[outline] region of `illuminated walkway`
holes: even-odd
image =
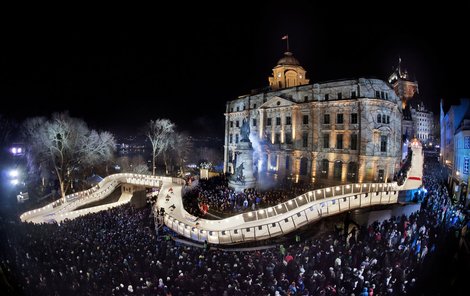
[[[421,147],[412,147],[413,155],[411,167],[408,173],[407,179],[402,186],[398,186],[396,182],[390,183],[365,183],[344,185],[321,189],[308,192],[270,208],[239,214],[222,220],[211,220],[201,219],[190,214],[183,208],[182,199],[183,180],[177,178],[130,174],[117,174],[106,177],[99,185],[85,191],[69,196],[43,208],[28,212],[21,215],[21,220],[37,223],[49,222],[54,220],[59,222],[67,218],[71,219],[87,213],[100,211],[128,202],[134,189],[144,186],[149,187],[161,187],[156,204],[157,209],[164,208],[165,212],[163,220],[166,225],[181,235],[190,239],[201,242],[206,241],[216,244],[232,244],[276,237],[293,231],[309,223],[315,222],[324,217],[359,208],[397,203],[399,190],[417,189],[422,183],[423,156]],[[118,202],[75,211],[79,206],[102,199],[111,193],[118,185],[122,185],[122,195]]]

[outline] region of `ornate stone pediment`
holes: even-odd
[[[259,108],[264,109],[272,108],[289,107],[295,105],[296,105],[296,103],[286,99],[276,96],[263,103]]]

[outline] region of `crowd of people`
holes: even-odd
[[[411,166],[412,152],[411,148],[410,150],[409,148],[408,153],[406,158],[403,162],[400,168],[394,177],[394,181],[398,181],[397,182],[398,185],[402,185],[406,180],[407,176],[407,174]]]
[[[419,211],[408,216],[393,217],[384,221],[349,229],[331,231],[317,237],[261,250],[249,251],[234,251],[186,245],[171,238],[172,232],[167,229],[157,234],[154,228],[150,206],[138,209],[127,205],[57,224],[36,225],[4,221],[0,221],[1,232],[5,237],[1,242],[0,265],[9,285],[9,292],[30,295],[257,295],[394,295],[417,294],[425,283],[421,275],[432,268],[447,234],[460,230],[468,221],[463,205],[450,204],[448,192],[442,180],[443,172],[436,161],[426,160],[424,184],[428,191]],[[230,200],[230,191],[222,187],[215,187],[222,199],[229,200],[228,205],[239,206],[248,198],[253,205],[258,197],[269,197],[255,193],[246,193],[239,199],[234,195]]]
[[[203,205],[207,205],[209,212],[217,215],[230,214],[251,210],[255,210],[272,206],[293,198],[306,192],[314,189],[312,184],[308,183],[279,182],[276,186],[267,190],[257,190],[252,188],[246,189],[242,192],[236,192],[228,186],[228,179],[226,175],[221,175],[207,180],[199,180],[198,184],[185,194],[184,201],[186,210],[194,214],[200,214],[197,209]],[[193,202],[196,198],[197,202]]]

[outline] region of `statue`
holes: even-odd
[[[235,181],[239,182],[244,183],[244,174],[243,176],[244,163],[242,162],[235,170],[235,175],[234,173]]]
[[[250,142],[249,138],[250,132],[250,126],[249,122],[246,117],[243,121],[240,131],[241,139],[240,141],[243,142]]]

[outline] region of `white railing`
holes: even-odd
[[[26,222],[38,216],[45,216],[54,212],[59,214],[69,212],[83,205],[103,199],[111,193],[117,187],[122,184],[142,185],[143,186],[161,187],[163,181],[171,180],[172,178],[167,177],[144,175],[128,173],[122,173],[118,174],[114,174],[106,177],[98,184],[89,189],[68,195],[43,207],[23,213],[20,217],[21,221]]]
[[[220,220],[200,220],[199,226],[193,226],[177,219],[170,213],[165,213],[164,220],[165,224],[174,231],[183,236],[193,240],[202,242],[207,241],[214,244],[230,244],[268,239],[289,233],[309,223],[317,221],[324,217],[359,208],[397,203],[399,188],[396,183],[378,183],[350,184],[320,189],[308,192],[273,207],[267,208],[261,210],[248,212]],[[220,224],[227,226],[224,230],[220,230]]]

